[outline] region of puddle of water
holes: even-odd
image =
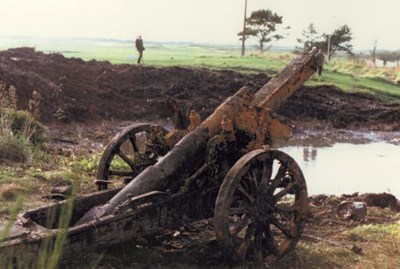
[[[331,147],[315,147],[311,146],[307,147],[292,146],[278,148],[290,155],[297,161],[301,168],[306,179],[309,195],[322,194],[351,194],[355,192],[366,193],[370,192],[377,193],[385,192],[390,193],[400,199],[400,146],[377,141],[376,143],[362,144],[336,143]]]

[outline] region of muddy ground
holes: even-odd
[[[20,48],[0,52],[0,80],[17,88],[18,104],[19,109],[27,109],[33,90],[41,94],[41,102],[39,108],[41,120],[49,126],[53,144],[72,148],[84,142],[86,147],[102,147],[118,130],[132,122],[143,121],[159,122],[165,125],[170,125],[170,114],[165,101],[168,95],[176,99],[183,109],[195,108],[204,119],[226,98],[245,85],[256,91],[270,79],[264,73],[253,73],[247,74],[226,70],[219,71],[178,67],[158,68],[149,66],[131,65],[116,65],[103,61],[84,61],[80,59],[68,59],[59,54],[45,54],[30,48]],[[348,94],[333,86],[320,86],[318,87],[303,87],[292,96],[277,112],[278,116],[293,126],[295,138],[306,140],[309,134],[323,136],[332,141],[340,139],[349,140],[353,139],[354,132],[383,132],[382,140],[398,141],[397,133],[400,129],[400,104],[390,104],[379,101],[371,95],[363,93]],[[212,229],[212,222],[207,220],[183,227],[179,230],[160,235],[157,240],[149,242],[145,239],[109,251],[99,266],[105,268],[219,268],[219,264],[223,262]],[[344,248],[351,248],[339,237],[342,231],[356,226],[361,223],[338,218],[335,209],[339,202],[346,198],[330,197],[313,199],[303,239],[310,242],[319,241],[326,241]],[[383,209],[371,206],[370,214],[362,223],[393,223],[400,217],[387,207]],[[288,258],[288,266],[281,265],[281,268],[295,268],[295,254]],[[131,260],[133,247],[138,255],[135,260]]]
[[[210,114],[220,103],[244,85],[255,91],[262,87],[269,79],[265,73],[253,73],[247,74],[226,70],[219,71],[178,67],[159,68],[148,66],[121,64],[115,65],[105,61],[85,61],[74,58],[70,59],[58,54],[45,54],[30,48],[18,48],[0,52],[0,79],[8,85],[13,85],[17,88],[18,108],[27,109],[29,100],[34,90],[40,93],[42,100],[39,107],[42,121],[47,123],[62,122],[82,122],[87,124],[109,120],[147,121],[164,120],[171,115],[166,105],[166,96],[173,96],[184,109],[193,108],[199,112],[203,118]],[[276,112],[288,120],[300,124],[310,122],[317,127],[347,129],[351,128],[367,130],[384,131],[400,130],[400,104],[389,104],[379,101],[371,95],[363,93],[347,94],[334,86],[321,86],[317,87],[302,87]]]
[[[65,268],[70,268],[71,264],[76,268],[92,268],[82,264],[88,263],[95,264],[100,254],[102,260],[98,263],[96,268],[107,269],[105,268],[166,269],[172,268],[181,269],[201,269],[205,268],[222,269],[234,268],[239,269],[259,269],[263,268],[282,269],[304,269],[308,268],[304,261],[303,252],[296,249],[277,262],[261,265],[254,262],[245,262],[241,264],[230,264],[224,259],[214,233],[212,219],[187,224],[175,230],[170,230],[158,235],[143,238],[96,253],[90,253],[84,256],[84,263],[80,258],[68,264]],[[318,244],[332,248],[339,252],[350,253],[359,259],[363,259],[370,242],[360,237],[346,235],[351,229],[361,225],[381,224],[386,225],[394,224],[400,220],[399,207],[395,198],[389,194],[352,194],[350,195],[335,196],[319,195],[310,197],[308,215],[305,221],[305,228],[300,240],[305,246]],[[358,219],[356,217],[344,218],[338,215],[337,210],[342,201],[361,201],[366,203],[367,215]],[[317,264],[311,263],[313,268],[340,268],[331,260]]]

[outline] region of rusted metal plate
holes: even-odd
[[[0,235],[4,233],[2,232],[7,232],[7,237],[3,239],[6,240],[12,240],[18,238],[24,238],[29,232],[29,230],[23,227],[22,226],[22,225],[15,224],[11,224],[4,221],[2,222],[0,222]]]
[[[172,196],[156,192],[133,199],[131,205],[127,206],[127,210],[93,220],[82,224],[69,227],[62,258],[67,260],[83,252],[92,251],[131,240],[131,239],[161,232],[165,229],[176,228],[188,222],[212,217],[213,206],[218,189],[205,193],[192,193],[178,194]],[[46,223],[46,208],[25,213],[22,220],[26,227],[18,226],[10,235],[6,241],[0,242],[0,268],[5,268],[1,262],[6,263],[18,259],[28,261],[33,267],[42,245],[51,244],[55,241],[60,232],[53,224]],[[79,219],[85,211],[103,203],[107,199],[115,194],[115,190],[110,190],[75,200],[72,220]],[[64,203],[59,203],[53,207],[52,211],[59,214]],[[55,219],[61,217],[56,214]]]

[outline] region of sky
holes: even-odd
[[[134,40],[138,34],[142,35],[144,40],[165,42],[176,41],[183,41],[216,44],[240,44],[237,34],[243,28],[243,21],[245,0],[0,0],[0,36],[18,36],[76,38],[108,38],[128,40]],[[269,9],[283,17],[283,24],[291,27],[290,36],[274,45],[283,46],[295,46],[299,44],[295,41],[307,27],[313,22],[318,33],[331,33],[340,26],[348,24],[353,34],[353,39],[352,43],[355,49],[360,50],[372,49],[375,39],[379,49],[400,49],[400,36],[397,28],[400,24],[400,0],[337,0],[333,1],[323,0],[248,0],[248,17],[252,11],[263,9]]]

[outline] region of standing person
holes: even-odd
[[[315,47],[311,47],[313,48],[309,51],[309,55],[315,55],[317,52],[317,47],[313,46]]]
[[[137,38],[135,43],[137,51],[139,52],[139,56],[137,62],[139,65],[143,56],[143,52],[145,49],[143,45],[143,42],[142,37],[140,34]]]
[[[323,55],[322,49],[319,49],[317,53],[315,54],[315,58],[317,66],[317,70],[318,76],[321,76],[322,72],[325,59],[324,54]]]

